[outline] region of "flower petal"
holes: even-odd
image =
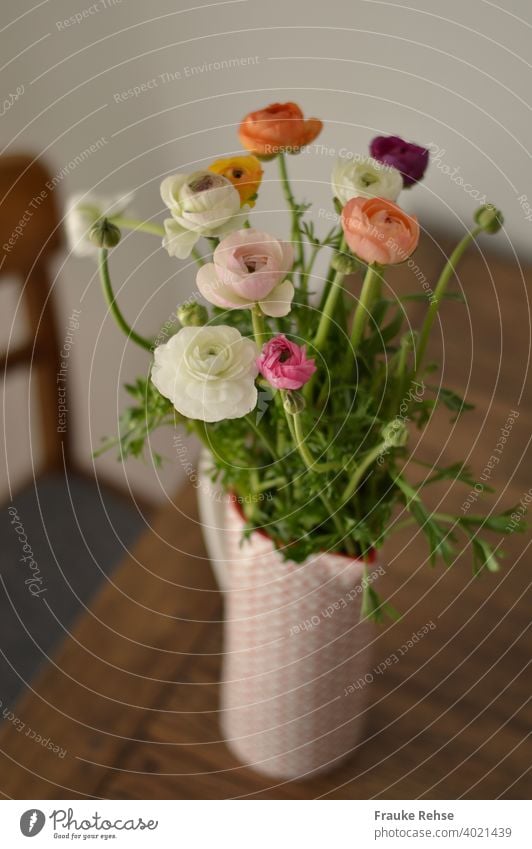
[[[288,280],[286,280],[274,288],[266,298],[260,301],[260,307],[265,314],[272,317],[282,317],[287,315],[291,311],[291,306],[295,291],[293,284]]]
[[[174,220],[170,218],[163,221],[166,234],[163,238],[162,244],[170,256],[174,256],[180,259],[185,259],[189,257],[194,246],[200,238],[199,234],[183,227]]]

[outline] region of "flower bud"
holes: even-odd
[[[479,208],[474,215],[474,219],[484,232],[491,234],[497,233],[501,228],[503,226],[504,220],[502,212],[491,204],[487,204]]]
[[[206,324],[208,320],[208,316],[207,309],[203,305],[196,302],[190,302],[182,305],[178,308],[177,313],[178,318],[182,326],[194,326],[198,327]]]
[[[93,244],[100,248],[113,248],[120,242],[121,236],[121,232],[118,227],[106,218],[101,218],[90,228],[89,237]]]
[[[299,392],[287,390],[284,394],[283,404],[286,412],[291,415],[295,415],[303,411],[306,405],[303,397]]]
[[[335,253],[331,261],[331,264],[334,269],[340,273],[345,274],[350,274],[355,272],[362,264],[354,257],[347,254]]]
[[[405,446],[408,439],[408,431],[406,426],[402,420],[397,417],[382,428],[382,435],[384,440],[388,446],[396,448]]]

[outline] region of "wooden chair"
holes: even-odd
[[[68,432],[58,432],[54,411],[57,406],[57,379],[60,347],[48,269],[51,257],[63,246],[55,193],[46,186],[51,178],[46,169],[30,155],[0,156],[0,277],[15,277],[20,285],[25,314],[28,341],[3,353],[0,362],[5,381],[15,369],[31,367],[36,379],[43,448],[42,472],[62,470],[64,462],[71,464]]]
[[[26,683],[33,679],[37,670],[100,585],[143,527],[142,518],[126,494],[89,476],[72,462],[68,424],[59,426],[57,377],[60,372],[60,352],[62,345],[58,335],[49,265],[54,254],[63,247],[57,196],[48,187],[50,176],[44,166],[27,155],[0,157],[0,286],[6,277],[17,280],[25,313],[25,338],[0,355],[5,387],[16,370],[31,369],[31,396],[36,391],[42,458],[30,481],[17,481],[8,509],[0,511],[0,676],[3,706],[14,701]],[[13,425],[28,418],[28,405],[5,404],[5,415]],[[7,440],[7,453],[26,450],[22,426],[20,444]],[[34,560],[34,572],[30,572],[21,555],[23,542]],[[36,571],[41,582],[28,591],[28,578],[34,580]],[[46,605],[31,593],[43,590]],[[12,526],[14,514],[19,522],[18,531]]]

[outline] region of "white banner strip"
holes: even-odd
[[[83,845],[107,845],[127,847],[197,847],[201,849],[284,849],[292,844],[311,849],[337,844],[348,849],[367,849],[370,845],[394,847],[435,847],[517,847],[523,849],[532,845],[525,801],[367,801],[363,800],[329,801],[162,801],[153,800],[143,801],[10,801],[3,801],[0,810],[2,829],[2,845],[8,847],[28,846],[28,840],[35,837],[35,848],[62,845],[66,840]]]

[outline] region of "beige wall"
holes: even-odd
[[[502,248],[530,259],[532,190],[528,142],[530,131],[529,89],[530,4],[523,0],[504,3],[505,10],[482,0],[409,3],[351,0],[317,3],[246,0],[228,3],[113,0],[31,3],[24,0],[4,11],[2,32],[3,94],[21,93],[1,117],[1,141],[5,151],[30,150],[46,159],[54,175],[100,138],[99,149],[61,180],[57,191],[63,200],[69,193],[90,187],[99,190],[137,189],[137,211],[148,216],[162,211],[157,188],[164,174],[201,167],[214,157],[238,150],[236,127],[243,113],[275,100],[295,100],[326,123],[318,145],[291,162],[297,195],[315,198],[316,208],[329,206],[328,178],[337,150],[363,151],[373,134],[395,132],[441,150],[425,184],[408,195],[406,205],[420,215],[423,225],[459,229],[461,221],[468,221],[480,195],[486,194],[506,211],[507,230],[498,240]],[[65,256],[57,260],[55,287],[62,329],[73,307],[82,311],[71,358],[69,403],[75,428],[77,456],[88,466],[100,436],[113,432],[122,398],[120,385],[149,367],[145,354],[125,342],[106,316],[91,261]],[[193,287],[193,268],[167,257],[154,237],[127,238],[113,255],[112,270],[118,288],[123,285],[124,311],[146,332],[154,331]],[[110,455],[97,461],[96,468],[149,497],[167,498],[183,475],[168,432],[156,441],[171,460],[161,474],[134,461],[123,470]],[[14,481],[24,474],[29,442],[16,425],[28,392],[18,387],[7,406],[7,456]],[[254,223],[279,232],[286,232],[274,165],[269,165]],[[8,334],[14,307],[7,307],[1,317],[3,340]],[[64,23],[77,13],[82,21]],[[137,85],[140,94],[123,94]]]

